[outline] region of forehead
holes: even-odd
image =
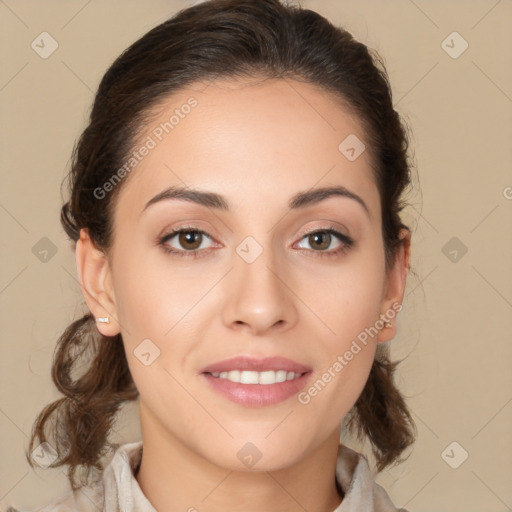
[[[340,184],[365,197],[370,209],[377,209],[371,204],[379,201],[370,160],[370,151],[364,150],[358,158],[350,160],[344,152],[344,140],[359,141],[362,147],[368,146],[360,120],[332,94],[315,85],[288,79],[253,79],[243,80],[224,79],[206,83],[196,83],[165,98],[151,109],[138,135],[134,150],[139,153],[123,184],[116,211],[123,211],[123,217],[140,212],[149,199],[170,185],[199,187],[218,192],[232,199],[234,205],[245,206],[257,195],[257,201],[252,205],[261,209],[261,201],[282,202],[282,207],[296,191],[327,184]]]

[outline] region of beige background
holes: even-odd
[[[393,88],[395,105],[414,130],[413,147],[421,185],[411,196],[405,218],[413,230],[413,267],[417,275],[410,274],[398,334],[391,344],[394,358],[408,357],[398,369],[398,384],[408,397],[420,434],[407,462],[377,476],[396,504],[413,511],[492,512],[512,510],[512,345],[511,341],[512,275],[511,267],[512,165],[512,2],[491,0],[458,1],[434,0],[355,1],[303,0],[301,4],[320,12],[384,55]],[[2,339],[0,365],[0,507],[10,503],[24,509],[44,504],[68,490],[63,470],[30,470],[23,453],[35,417],[42,407],[59,396],[50,379],[50,358],[58,336],[83,309],[73,255],[59,221],[61,180],[67,172],[72,146],[83,128],[98,82],[114,58],[137,38],[190,2],[166,0],[136,1],[0,1],[2,63],[0,83],[2,188],[0,194],[1,256],[0,292]],[[135,407],[127,408],[120,424],[120,440],[136,440],[140,436]],[[42,59],[30,46],[42,31],[50,33],[60,46],[48,59]],[[456,30],[470,46],[456,59],[446,54],[441,42]],[[46,236],[58,251],[41,262],[34,247]],[[449,466],[461,462],[464,449],[470,455],[456,470]],[[459,50],[462,41],[455,38],[451,52]]]

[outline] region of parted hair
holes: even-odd
[[[411,183],[407,127],[393,106],[391,89],[382,58],[342,28],[334,25],[316,12],[277,0],[209,0],[182,10],[138,39],[115,60],[101,80],[92,107],[87,126],[74,145],[70,170],[66,178],[69,198],[61,208],[61,222],[74,247],[82,228],[87,228],[95,247],[108,253],[113,241],[113,211],[123,180],[100,200],[94,193],[127,161],[151,108],[189,84],[206,82],[220,78],[266,77],[298,80],[322,87],[356,114],[363,127],[381,200],[382,231],[387,269],[393,263],[396,249],[404,242],[399,237],[399,230],[408,227],[401,222],[400,213],[406,204],[402,194]],[[30,466],[35,467],[30,455],[37,444],[48,442],[59,455],[50,467],[68,466],[67,476],[73,490],[89,484],[91,472],[98,476],[104,469],[104,457],[118,447],[110,439],[116,417],[122,405],[137,399],[139,394],[129,370],[121,334],[107,338],[98,332],[93,315],[89,312],[70,324],[58,339],[52,362],[52,380],[63,397],[47,405],[39,414],[34,423],[26,456]],[[361,439],[369,439],[378,470],[402,461],[400,455],[415,441],[416,427],[404,399],[393,380],[398,361],[391,362],[388,345],[380,343],[365,387],[347,416],[347,429]]]

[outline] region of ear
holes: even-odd
[[[390,340],[396,335],[396,315],[401,308],[406,284],[407,275],[410,268],[410,248],[411,234],[409,229],[400,229],[399,237],[402,241],[399,247],[396,249],[394,262],[392,267],[389,271],[386,279],[387,283],[381,306],[381,317],[382,319],[387,311],[394,311],[394,315],[389,313],[386,317],[392,325],[389,327],[384,326],[379,332],[377,336],[377,342],[385,342]]]
[[[109,323],[97,323],[98,332],[106,336],[114,336],[118,334],[120,330],[117,318],[115,298],[109,261],[106,254],[96,248],[90,237],[88,229],[82,228],[76,244],[75,254],[76,260],[77,273],[83,295],[90,310],[95,318],[104,317],[109,317]]]

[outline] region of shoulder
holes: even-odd
[[[68,492],[50,503],[30,511],[18,509],[11,505],[5,510],[0,510],[0,512],[96,512],[100,511],[111,512],[118,512],[120,503],[127,503],[138,506],[131,509],[150,511],[154,510],[142,493],[134,476],[140,462],[142,454],[142,441],[117,445],[116,450],[108,464],[105,466],[101,480],[77,490]]]
[[[0,512],[98,512],[98,510],[103,510],[103,486],[101,482],[95,485],[80,489],[76,491],[69,491],[51,502],[29,511],[24,509],[19,509],[11,506]]]
[[[343,500],[340,505],[340,509],[333,512],[354,512],[362,510],[370,512],[409,512],[405,509],[396,507],[383,487],[376,483],[365,456],[341,444],[339,448],[336,470],[336,478],[344,494]]]

